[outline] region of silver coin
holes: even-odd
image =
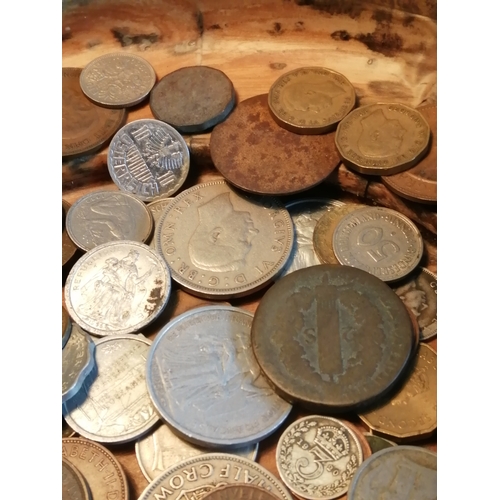
[[[364,461],[353,477],[346,500],[378,500],[382,498],[386,500],[400,500],[410,498],[414,500],[437,500],[437,454],[421,447],[409,446],[397,446],[380,450]]]
[[[188,311],[167,324],[158,334],[151,348],[147,364],[147,384],[153,402],[163,419],[181,434],[186,440],[205,447],[216,448],[246,445],[258,442],[274,432],[289,414],[292,406],[276,395],[262,375],[251,348],[250,334],[253,315],[241,309],[227,306],[207,306]]]
[[[127,193],[112,191],[100,191],[87,194],[72,205],[68,212],[66,220],[66,228],[69,236],[76,245],[86,252],[99,245],[113,241],[128,240],[144,242],[149,238],[153,229],[153,216],[144,203],[135,197]]]
[[[83,389],[86,395],[77,404],[63,407],[65,419],[69,426],[82,436],[101,443],[124,443],[137,439],[150,430],[159,419],[149,396],[146,384],[146,359],[152,342],[142,335],[132,335],[128,334],[106,337],[96,342],[96,352],[97,376],[90,386],[84,383]]]
[[[147,206],[151,213],[153,217],[154,223],[154,235],[149,244],[152,249],[156,249],[155,241],[157,237],[159,223],[161,218],[173,199],[174,198],[164,198],[150,202]]]
[[[107,162],[110,175],[113,181],[122,191],[130,192],[143,201],[151,201],[160,197],[169,197],[178,191],[185,181],[189,171],[190,159],[189,150],[181,134],[168,124],[155,119],[141,119],[128,123],[115,134],[109,146]]]
[[[101,245],[91,250],[77,261],[68,276],[65,288],[65,302],[68,311],[73,320],[86,330],[98,336],[132,333],[137,332],[155,319],[165,307],[169,297],[171,288],[170,272],[163,259],[146,245],[131,241],[121,241]]]
[[[211,453],[186,460],[168,469],[146,487],[138,500],[183,499],[201,500],[210,492],[225,485],[238,483],[251,484],[266,489],[282,500],[293,500],[292,496],[274,475],[258,464],[249,460],[234,455],[222,453]]]
[[[136,457],[142,472],[148,481],[153,481],[167,469],[185,460],[204,454],[209,453],[209,449],[196,446],[188,442],[183,440],[174,434],[167,425],[163,424],[156,429],[153,433],[137,441],[135,445]],[[231,453],[245,458],[249,460],[255,460],[257,455],[258,447],[258,443],[252,445],[232,450]]]
[[[77,394],[85,380],[95,366],[95,346],[94,342],[88,334],[80,329],[78,325],[73,324],[71,332],[68,340],[62,351],[62,402],[64,403]]]
[[[62,500],[91,500],[91,494],[87,482],[83,476],[73,464],[63,457],[62,460]]]

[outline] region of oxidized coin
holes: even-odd
[[[365,433],[364,436],[368,443],[372,452],[375,453],[383,449],[393,447],[397,445],[391,441],[381,437],[367,433]]]
[[[154,117],[171,125],[181,133],[200,133],[210,128],[224,120],[232,110],[236,102],[236,97],[232,82],[222,71],[208,66],[191,66],[179,69],[163,77],[155,86],[151,92],[149,104]]]
[[[360,107],[354,110],[339,123],[335,140],[338,149],[348,167],[363,174],[384,175],[399,173],[410,168],[418,162],[426,153],[429,145],[430,131],[429,125],[423,116],[416,110],[405,105],[396,103],[378,103]]]
[[[83,92],[87,97],[101,106],[112,107],[129,107],[137,104],[146,98],[156,82],[156,74],[151,64],[142,57],[129,53],[120,52],[102,55],[91,61],[83,70],[80,76],[80,85]]]
[[[268,99],[269,107],[271,114],[278,124],[286,129],[299,134],[320,134],[333,130],[336,124],[346,116],[354,107],[356,96],[354,88],[347,78],[338,72],[322,67],[302,67],[281,75],[270,88]]]
[[[427,340],[437,335],[437,276],[431,273],[427,268],[419,267],[394,289],[397,294],[411,311],[417,319],[420,331],[420,340]]]
[[[381,177],[382,182],[391,190],[402,197],[412,201],[423,203],[434,204],[437,202],[437,105],[418,108],[418,110],[424,117],[428,123],[431,131],[430,142],[430,148],[428,154],[423,158],[414,166],[404,172],[394,175]]]
[[[279,498],[270,492],[260,487],[249,484],[235,484],[222,487],[212,491],[202,498],[208,500],[278,500]]]
[[[98,149],[115,133],[124,122],[126,114],[126,109],[106,109],[91,102],[83,93],[80,86],[80,80],[81,68],[62,68],[62,157],[91,152]]]
[[[270,113],[267,102],[267,94],[252,97],[241,102],[226,120],[213,129],[210,140],[210,154],[216,168],[230,183],[246,191],[259,194],[274,195],[283,195],[301,192],[316,186],[329,176],[339,164],[340,156],[334,142],[335,132],[321,135],[299,135],[284,129],[275,122]]]
[[[302,498],[314,500],[319,499],[336,499],[345,493],[355,472],[363,460],[363,455],[360,442],[355,434],[339,420],[329,417],[312,415],[302,418],[296,421],[283,432],[276,449],[276,461],[279,473],[286,486],[295,494]]]
[[[149,245],[152,249],[156,249],[155,241],[157,237],[159,224],[160,220],[164,213],[166,209],[170,204],[173,198],[161,198],[161,199],[150,202],[147,206],[153,217],[154,223],[154,234],[149,243]]]
[[[278,200],[267,197],[250,197],[237,193],[223,179],[196,185],[176,196],[160,221],[156,243],[156,247],[166,261],[172,273],[172,278],[182,287],[197,296],[222,299],[240,297],[262,288],[279,273],[286,263],[291,251],[293,239],[293,229],[291,217]]]
[[[291,406],[275,394],[261,374],[251,349],[250,336],[253,315],[241,309],[225,306],[207,306],[188,311],[168,323],[157,335],[150,351],[147,363],[147,386],[153,402],[162,418],[190,442],[211,448],[247,445],[258,442],[275,431],[291,411]]]
[[[150,119],[141,119],[128,123],[117,132],[111,142],[109,148],[107,162],[110,175],[113,181],[122,191],[129,192],[144,201],[151,201],[160,197],[169,197],[180,189],[188,174],[190,162],[189,150],[183,137],[171,126],[158,120]]]
[[[138,500],[158,500],[162,497],[181,499],[192,499],[201,500],[210,492],[222,487],[233,484],[251,484],[267,490],[282,500],[293,500],[292,497],[279,480],[262,466],[244,458],[229,454],[221,453],[211,453],[186,460],[170,468],[148,485]]]
[[[63,305],[62,307],[62,347],[63,349],[68,340],[71,333],[72,327],[72,325],[70,321],[69,315]]]
[[[113,191],[97,191],[83,196],[72,205],[68,212],[66,226],[69,235],[76,245],[86,252],[99,245],[113,241],[126,240],[145,242],[151,234],[153,227],[153,217],[144,203],[128,193]]]
[[[74,255],[77,250],[77,248],[69,236],[66,229],[66,217],[71,205],[63,199],[62,201],[63,213],[63,217],[62,242],[62,266],[64,266]]]
[[[390,448],[384,449],[374,454],[359,467],[353,479],[347,496],[348,500],[398,500],[406,499],[419,500],[437,500],[437,454],[421,447],[409,446],[397,446]]]
[[[364,271],[346,266],[324,264],[298,270],[275,283],[264,295],[257,307],[252,325],[251,338],[255,356],[264,374],[278,393],[291,402],[298,402],[314,411],[329,412],[349,411],[374,401],[393,387],[410,359],[414,342],[413,326],[405,306],[389,286],[377,278]]]
[[[390,437],[396,441],[425,438],[431,435],[437,427],[437,355],[428,344],[421,343],[419,347],[411,368],[401,388],[387,401],[379,405],[371,411],[363,413],[359,415],[362,421],[371,428],[374,433]]]
[[[62,500],[90,500],[89,489],[85,479],[75,466],[69,461],[63,457],[62,460]]]
[[[176,436],[167,425],[161,425],[151,434],[137,441],[135,445],[136,457],[142,472],[148,481],[153,481],[167,469],[174,466],[178,463],[196,456],[209,453],[209,449],[196,446]],[[252,445],[239,448],[230,451],[230,453],[243,457],[249,460],[255,460],[257,455],[258,443]]]
[[[149,431],[159,418],[149,396],[146,384],[146,359],[152,341],[141,335],[117,335],[104,338],[96,342],[96,352],[97,376],[90,386],[84,383],[85,398],[71,407],[67,406],[63,407],[67,423],[82,436],[103,443],[123,443],[135,440]]]
[[[126,240],[103,244],[91,250],[77,261],[68,276],[65,288],[65,303],[70,316],[84,329],[96,335],[123,334],[136,332],[154,320],[164,308],[170,295],[171,285],[170,273],[167,266],[161,257],[147,246],[141,243]]]
[[[73,438],[62,438],[62,457],[65,458],[75,466],[85,478],[91,492],[92,500],[129,500],[129,491],[125,474],[118,460],[105,448],[97,443],[85,439]]]
[[[333,247],[335,255],[341,264],[355,267],[366,271],[385,281],[396,281],[406,276],[417,267],[422,257],[423,251],[423,240],[418,229],[410,219],[394,210],[381,207],[365,207],[352,212],[345,216],[338,224],[333,235]]]

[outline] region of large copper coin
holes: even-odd
[[[123,123],[126,115],[125,109],[106,109],[91,102],[82,92],[79,81],[82,68],[62,68],[62,156],[70,156],[94,151],[104,144],[120,127]]]
[[[278,500],[279,498],[266,489],[250,484],[230,484],[216,489],[204,496],[204,500]]]
[[[414,342],[413,326],[406,308],[391,288],[379,279],[364,271],[346,266],[324,264],[295,271],[275,283],[264,295],[255,313],[251,334],[254,352],[263,372],[278,393],[291,402],[297,402],[314,411],[325,412],[349,411],[374,401],[393,387],[410,359]]]
[[[63,220],[62,239],[62,266],[64,266],[74,255],[78,248],[71,239],[66,229],[66,217],[71,205],[66,201],[62,199]]]
[[[267,102],[267,94],[252,97],[241,102],[224,122],[216,126],[212,132],[210,142],[210,152],[214,165],[229,182],[242,189],[253,193],[281,195],[296,193],[306,190],[320,183],[338,166],[340,159],[334,140],[335,132],[322,135],[299,135],[288,131],[279,126],[271,116]]]

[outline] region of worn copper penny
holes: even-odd
[[[260,487],[249,484],[231,484],[214,490],[203,497],[204,500],[277,500],[281,497],[278,497],[269,491]]]
[[[79,81],[82,68],[62,68],[62,156],[70,156],[95,151],[100,147],[118,130],[125,120],[126,114],[125,109],[107,109],[99,106],[90,101],[82,92]]]
[[[299,135],[288,131],[278,125],[271,116],[267,102],[267,94],[252,97],[241,102],[227,119],[215,127],[211,134],[210,151],[214,165],[229,182],[242,189],[253,193],[281,195],[296,193],[307,190],[323,181],[339,165],[340,157],[334,142],[335,132],[321,135]]]
[[[74,255],[78,248],[71,239],[66,229],[66,217],[71,205],[66,201],[62,199],[63,220],[62,239],[62,266],[64,266]]]
[[[413,167],[408,170],[394,175],[381,177],[382,182],[391,190],[402,197],[412,201],[431,204],[437,203],[437,105],[428,105],[418,109],[429,125],[431,133],[430,140],[430,148],[427,155],[423,158]]]
[[[164,121],[183,133],[200,133],[214,126],[224,120],[232,110],[236,102],[236,95],[231,80],[220,70],[206,66],[191,66],[179,69],[163,77],[155,86],[151,92],[150,99],[150,107],[153,114],[158,120]]]
[[[329,412],[349,411],[374,401],[392,388],[399,378],[411,357],[414,340],[412,323],[405,306],[391,288],[379,279],[364,271],[346,266],[324,264],[298,270],[280,279],[264,295],[255,313],[251,335],[254,352],[264,374],[278,393],[291,402],[297,402],[314,411]]]

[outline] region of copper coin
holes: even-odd
[[[435,204],[437,201],[437,105],[431,105],[423,107],[417,109],[424,117],[429,125],[431,133],[430,140],[430,148],[428,154],[413,167],[404,172],[389,176],[382,176],[380,180],[391,190],[402,197],[412,201],[430,204]]]
[[[62,200],[63,214],[63,219],[64,221],[62,233],[62,266],[64,266],[74,255],[77,250],[77,247],[71,239],[66,229],[66,224],[65,222],[67,214],[71,206],[66,200]]]
[[[214,126],[224,120],[232,110],[236,102],[236,95],[231,80],[220,70],[206,66],[192,66],[179,69],[165,76],[155,85],[150,95],[150,107],[153,114],[158,120],[164,121],[183,133],[200,133]]]
[[[414,341],[413,327],[405,306],[388,285],[364,271],[346,266],[324,264],[298,270],[282,278],[265,293],[255,313],[251,334],[254,353],[263,373],[277,392],[288,401],[301,403],[304,407],[321,412],[334,412],[349,411],[374,401],[391,389],[398,380],[411,357]]]
[[[224,122],[216,126],[212,132],[210,142],[210,152],[214,165],[229,182],[242,189],[253,193],[281,195],[297,193],[308,189],[322,182],[339,165],[340,157],[334,142],[335,132],[322,135],[299,135],[284,129],[275,122],[270,113],[267,102],[268,96],[265,94],[252,97],[241,102]]]
[[[204,500],[278,500],[279,498],[266,489],[250,484],[230,484],[212,491],[203,497]]]
[[[62,68],[62,156],[70,156],[95,151],[105,143],[121,126],[125,119],[126,113],[125,109],[108,109],[98,106],[90,101],[82,92],[79,81],[82,68]]]

